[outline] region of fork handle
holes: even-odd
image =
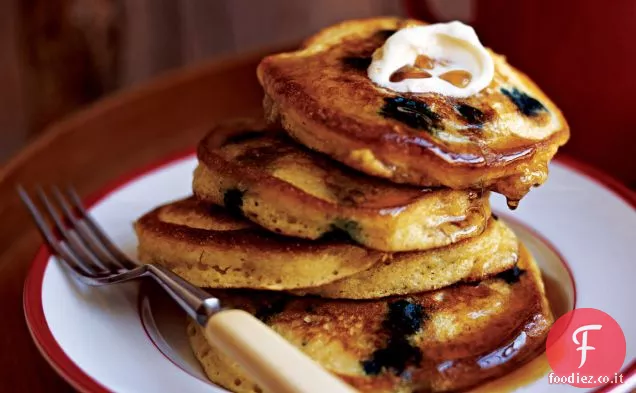
[[[353,393],[355,390],[327,371],[259,320],[245,311],[233,309],[218,312],[209,318],[204,330],[207,341],[235,360],[265,391],[273,393]]]

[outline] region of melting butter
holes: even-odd
[[[408,27],[400,30],[387,39],[384,45],[376,50],[367,71],[370,79],[379,86],[399,92],[422,93],[434,93],[461,98],[476,94],[490,84],[494,76],[494,62],[489,53],[479,40],[473,28],[460,22],[454,22]]]

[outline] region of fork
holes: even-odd
[[[236,361],[265,390],[272,393],[329,393],[356,392],[352,388],[327,371],[252,315],[242,310],[222,308],[219,299],[213,297],[203,290],[189,283],[163,266],[155,264],[140,264],[129,259],[112,242],[96,222],[87,212],[76,192],[70,188],[64,193],[56,187],[52,188],[56,205],[40,187],[37,194],[55,229],[50,229],[45,217],[24,189],[19,185],[18,193],[29,211],[46,243],[66,271],[83,283],[92,286],[115,284],[144,277],[151,277],[200,325],[208,342]]]

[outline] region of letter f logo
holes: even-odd
[[[585,325],[580,327],[574,331],[572,335],[572,339],[575,344],[580,345],[576,350],[581,352],[581,360],[580,364],[578,368],[580,368],[585,364],[586,360],[586,354],[588,350],[594,350],[597,348],[587,345],[588,333],[589,330],[601,330],[602,325],[598,324],[599,325]],[[582,344],[577,338],[577,334],[583,331],[582,338]]]

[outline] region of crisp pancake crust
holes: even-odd
[[[365,249],[346,240],[326,240],[310,242],[306,240],[289,238],[267,232],[246,220],[235,218],[218,206],[208,206],[190,198],[161,206],[141,217],[134,225],[139,243],[138,252],[141,262],[162,264],[197,286],[223,288],[243,288],[281,290],[322,285],[367,269],[387,257],[384,253]]]
[[[264,109],[270,121],[280,122],[287,132],[302,143],[366,173],[399,182],[427,186],[443,185],[457,189],[486,187],[506,195],[513,202],[522,198],[532,186],[543,183],[547,175],[547,163],[569,136],[569,128],[560,111],[529,78],[509,65],[503,57],[491,52],[496,66],[494,79],[488,87],[476,95],[461,99],[432,94],[398,93],[377,87],[366,75],[372,53],[397,29],[422,22],[391,17],[349,21],[327,28],[307,40],[300,50],[266,57],[258,67],[257,74],[266,94]]]
[[[492,218],[483,233],[477,236],[446,247],[420,252],[395,253],[385,261],[366,270],[322,286],[298,290],[294,293],[317,295],[330,298],[351,299],[366,299],[428,291],[441,288],[457,282],[459,277],[463,277],[461,281],[475,281],[512,268],[517,261],[518,255],[518,241],[513,231],[502,222]]]
[[[547,303],[539,271],[528,252],[524,248],[517,268],[475,285],[465,284],[445,288],[437,291],[370,301],[329,300],[288,296],[274,293],[215,291],[225,305],[243,309],[256,315],[276,331],[311,357],[362,392],[437,392],[463,390],[500,376],[518,367],[543,351],[544,342],[553,319]],[[257,392],[255,386],[236,364],[208,345],[200,330],[193,325],[187,328],[193,350],[210,379],[236,392]]]
[[[246,220],[228,214],[222,207],[201,203],[192,197],[161,206],[141,217],[134,225],[139,242],[138,252],[141,262],[162,264],[192,283],[200,287],[284,290],[304,289],[328,297],[336,296],[354,298],[382,297],[394,293],[409,293],[436,288],[462,281],[477,280],[498,273],[514,264],[517,254],[516,240],[513,233],[502,223],[491,221],[484,233],[451,246],[434,250],[399,253],[387,253],[367,249],[345,238],[332,237],[313,241],[285,237],[268,232]],[[325,285],[352,276],[351,282],[339,282],[330,287]],[[399,274],[409,275],[401,280]],[[377,287],[369,288],[371,283],[376,283]]]
[[[400,185],[362,174],[297,144],[280,131],[263,131],[264,123],[255,119],[216,126],[199,144],[198,153],[200,164],[194,174],[193,191],[199,199],[231,209],[273,232],[310,239],[317,239],[335,230],[346,231],[353,240],[367,247],[385,251],[423,250],[447,245],[478,234],[483,230],[490,214],[487,192],[425,188],[418,186]]]

